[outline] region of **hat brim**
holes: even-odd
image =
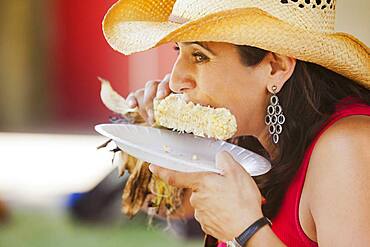
[[[358,82],[370,89],[370,69],[369,48],[353,36],[343,33],[333,33],[329,34],[309,31],[282,21],[257,8],[243,8],[219,12],[182,24],[166,21],[153,20],[149,12],[146,18],[140,11],[140,18],[135,19],[135,12],[137,8],[130,9],[130,5],[124,6],[115,4],[107,14],[103,22],[103,29],[106,39],[112,48],[126,55],[147,50],[169,42],[211,41],[218,42],[226,42],[241,45],[249,45],[277,53],[297,58],[297,59],[318,64]],[[117,12],[130,11],[130,18],[118,17]],[[158,20],[164,20],[162,15]]]

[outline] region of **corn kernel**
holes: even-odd
[[[164,152],[169,153],[171,150],[169,146],[167,145],[163,145],[163,148]]]
[[[186,102],[182,94],[172,94],[162,100],[154,99],[154,114],[155,120],[158,125],[184,133],[192,133],[197,136],[208,137],[224,140],[231,138],[237,132],[237,125],[235,116],[226,108],[213,108],[209,106],[206,107],[192,102]]]

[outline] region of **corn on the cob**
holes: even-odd
[[[226,108],[217,108],[207,107],[185,101],[183,95],[179,94],[172,94],[161,100],[155,99],[153,103],[154,109],[155,127],[159,127],[161,126],[182,132],[191,133],[198,136],[207,137],[212,137],[218,139],[225,140],[230,138],[237,132],[237,125],[235,116]],[[135,123],[140,123],[144,121],[138,113],[138,108],[130,109],[125,99],[112,89],[109,82],[100,78],[102,84],[101,93],[101,97],[104,104],[111,110],[122,115],[130,115],[135,119]]]
[[[172,94],[162,100],[155,99],[153,104],[154,108],[154,115],[156,124],[181,132],[192,133],[195,135],[205,137],[211,137],[223,140],[230,138],[236,133],[237,129],[236,117],[226,108],[215,108],[202,106],[198,104],[194,104],[193,102],[186,102],[182,94]]]

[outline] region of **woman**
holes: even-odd
[[[151,1],[118,1],[107,14],[104,21],[104,32],[108,42],[115,49],[127,55],[174,41],[179,54],[170,75],[160,81],[149,81],[144,88],[132,93],[128,97],[132,107],[138,106],[142,115],[149,123],[153,121],[152,101],[156,97],[163,98],[171,92],[182,93],[193,102],[216,107],[227,107],[237,118],[238,130],[232,140],[242,146],[260,152],[270,159],[273,166],[271,171],[263,177],[252,179],[228,153],[222,152],[216,155],[216,165],[224,171],[222,175],[207,173],[182,174],[151,165],[151,171],[172,185],[191,189],[190,204],[205,233],[231,245],[251,246],[364,246],[370,242],[370,137],[370,64],[368,47],[353,37],[342,33],[334,33],[335,1],[240,0],[232,1],[221,0],[215,1],[163,0]],[[272,220],[271,226],[265,217]]]

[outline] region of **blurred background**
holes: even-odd
[[[143,87],[147,80],[161,78],[170,71],[176,55],[171,44],[145,52],[127,57],[113,51],[104,40],[101,29],[103,16],[115,0],[14,0],[10,1],[0,0],[0,246],[102,246],[190,246],[201,246],[201,234],[198,225],[193,222],[175,224],[171,231],[163,231],[165,223],[158,220],[153,228],[148,229],[146,216],[141,215],[130,221],[120,213],[120,196],[126,178],[119,178],[111,162],[112,154],[106,150],[99,150],[95,148],[107,140],[94,132],[95,124],[108,122],[111,114],[100,101],[98,76],[108,79],[119,93],[125,96],[131,91]],[[353,34],[366,44],[370,43],[369,19],[370,2],[366,0],[341,1],[337,2],[337,30]]]

